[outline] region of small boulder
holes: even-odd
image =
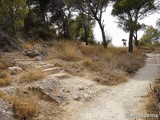
[[[11,74],[17,74],[23,71],[22,68],[15,66],[11,67],[8,67],[8,68],[11,72]]]
[[[84,90],[86,89],[82,86],[78,88],[80,89],[78,90]]]
[[[0,110],[0,120],[15,120],[13,117],[13,115],[12,106],[7,102],[1,99],[0,100],[0,107],[1,105]]]
[[[56,80],[52,78],[53,79],[49,79],[45,80],[47,79],[41,81],[37,81],[29,85],[28,88],[29,90],[38,92],[39,93],[43,96],[43,98],[51,101],[55,101],[56,103],[60,104],[64,101],[64,97],[63,93],[60,89],[60,83]]]
[[[4,87],[0,88],[0,91],[2,91],[7,94],[12,95],[16,94],[16,87],[12,86],[6,86],[8,87]]]
[[[25,52],[26,56],[31,57],[29,58],[34,58],[38,56],[41,56],[41,54],[38,50],[32,49],[27,50]]]
[[[91,100],[93,97],[94,95],[95,97],[95,93],[92,91],[90,91],[86,94],[84,94],[84,99],[87,101]]]
[[[40,56],[35,57],[35,60],[38,61],[43,61],[44,57],[42,55]]]
[[[81,99],[81,98],[80,94],[77,94],[73,99],[77,101],[80,101]]]

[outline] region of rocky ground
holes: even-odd
[[[92,80],[95,74],[88,73],[84,68],[78,67],[78,71],[75,71],[74,74],[69,72],[61,65],[59,60],[56,59],[51,61],[49,60],[45,60],[36,51],[33,55],[38,54],[38,57],[28,58],[30,57],[24,56],[19,52],[16,53],[12,54],[12,62],[14,62],[14,66],[8,68],[12,76],[13,82],[9,85],[4,87],[0,87],[0,91],[4,93],[8,96],[16,95],[20,90],[20,93],[27,97],[34,96],[38,105],[36,112],[32,118],[34,120],[97,120],[127,120],[126,114],[139,113],[144,99],[147,92],[147,88],[149,87],[149,83],[152,83],[159,73],[160,60],[160,56],[157,54],[148,54],[147,64],[132,78],[128,82],[115,86],[108,86],[100,84]],[[15,113],[12,104],[7,100],[1,97],[0,102],[0,119],[5,120],[15,120]],[[28,68],[33,68],[39,70],[41,70],[44,75],[42,79],[37,80],[28,82],[19,81],[18,77],[22,72],[27,71]],[[76,74],[77,72],[80,73],[82,72],[84,74]],[[7,55],[10,56],[10,54]]]
[[[61,120],[63,115],[66,114],[68,106],[77,106],[77,107],[83,103],[87,103],[93,100],[96,95],[102,91],[105,87],[92,80],[91,81],[86,73],[84,77],[76,76],[65,71],[58,62],[57,60],[53,61],[47,61],[35,58],[31,58],[21,55],[21,53],[13,53],[15,54],[11,56],[20,56],[18,57],[12,57],[12,61],[14,62],[15,66],[11,67],[9,67],[9,71],[13,74],[13,82],[9,85],[4,87],[0,87],[0,91],[6,94],[11,96],[16,94],[19,90],[23,93],[21,94],[26,94],[30,95],[31,94],[37,97],[36,100],[37,100],[39,105],[38,109],[36,113],[32,119],[39,120],[51,120],[56,119]],[[27,69],[28,67],[42,70],[45,76],[43,79],[39,79],[38,81],[34,81],[27,83],[19,82],[15,79],[19,78],[17,76]],[[0,99],[1,108],[0,113],[0,117],[4,120],[14,120],[13,115],[14,117],[14,113],[12,109],[12,105],[6,100],[4,99]]]

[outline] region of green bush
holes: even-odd
[[[41,28],[33,30],[33,36],[38,37],[36,38],[40,38],[44,40],[51,40],[55,38],[55,36],[56,36],[54,31],[53,30],[43,29],[45,28]]]

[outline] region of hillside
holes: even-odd
[[[0,64],[0,83],[1,111],[1,117],[8,120],[15,119],[51,120],[56,119],[61,120],[65,116],[78,108],[83,104],[93,103],[93,101],[97,99],[98,96],[107,90],[111,88],[119,87],[119,84],[130,83],[130,77],[135,75],[139,68],[143,67],[146,56],[142,52],[138,51],[132,54],[128,53],[126,48],[116,48],[112,47],[105,49],[101,46],[97,45],[85,46],[81,43],[72,41],[58,42],[47,42],[43,43],[35,42],[27,42],[23,43],[23,51],[3,52],[1,57]]]

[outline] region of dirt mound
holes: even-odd
[[[13,38],[12,38],[5,33],[1,31],[0,32],[0,51],[4,51],[7,52],[12,51],[16,49],[16,50],[20,50],[21,49],[21,45]]]

